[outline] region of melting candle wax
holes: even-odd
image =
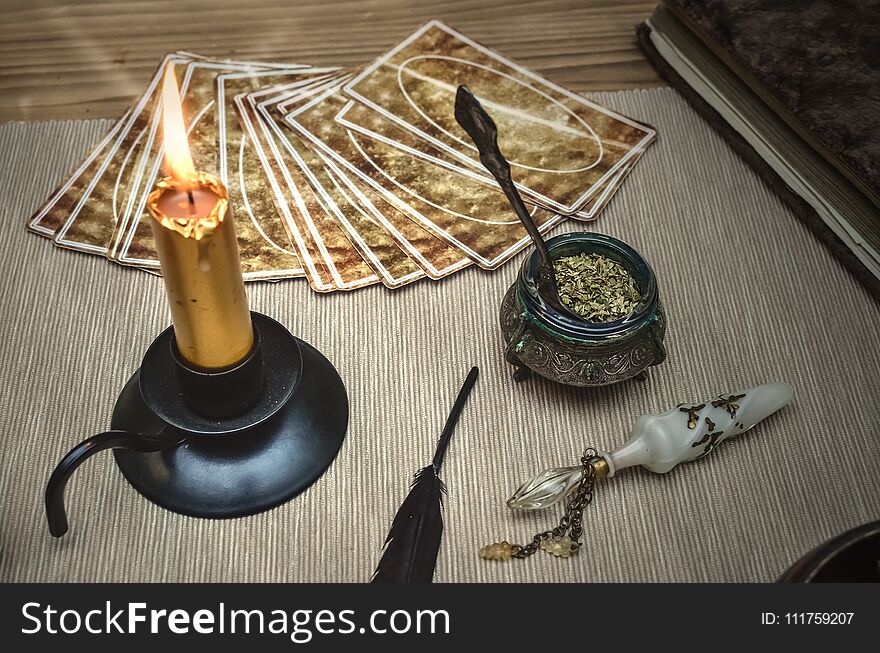
[[[161,179],[148,198],[147,207],[152,217],[151,225],[171,310],[177,348],[183,359],[195,368],[214,370],[228,367],[242,361],[253,346],[254,334],[245,294],[233,217],[228,208],[228,197],[225,187],[213,176],[199,172],[190,204],[185,185],[170,178]]]
[[[197,188],[192,191],[193,203],[191,204],[185,191],[166,190],[157,201],[157,207],[161,213],[170,218],[203,218],[209,216],[220,198],[210,190],[205,188]]]

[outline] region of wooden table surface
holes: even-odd
[[[657,86],[663,84],[637,48],[633,29],[650,14],[657,0],[452,0],[431,2],[396,0],[185,0],[121,1],[75,0],[61,3],[44,0],[0,0],[3,18],[0,27],[0,121],[116,117],[142,89],[164,52],[184,50],[217,57],[346,66],[365,63],[390,48],[431,18],[439,18],[472,37],[576,91]]]

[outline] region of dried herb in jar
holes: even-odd
[[[631,313],[641,298],[633,277],[620,263],[599,254],[582,253],[574,256],[561,257],[555,260],[554,264],[559,296],[563,304],[586,321],[595,322],[608,322],[624,317]]]

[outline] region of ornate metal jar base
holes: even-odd
[[[582,232],[557,236],[546,242],[553,258],[586,253],[597,253],[621,263],[634,278],[642,299],[630,315],[615,321],[599,323],[576,320],[553,309],[537,292],[539,257],[535,251],[524,261],[517,278],[504,297],[500,312],[501,329],[506,343],[506,359],[517,368],[513,377],[518,381],[524,380],[532,371],[556,382],[574,386],[603,386],[636,377],[644,378],[648,367],[662,363],[666,356],[664,341],[666,322],[654,274],[647,262],[632,248],[620,240],[601,234]]]

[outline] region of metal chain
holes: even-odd
[[[568,534],[572,542],[572,554],[582,546],[580,539],[583,532],[582,514],[584,509],[592,502],[595,477],[595,471],[592,465],[592,461],[598,454],[594,448],[588,447],[584,452],[581,459],[582,475],[574,495],[567,505],[566,510],[559,523],[555,528],[536,534],[529,544],[516,548],[512,557],[521,559],[533,555],[538,549],[543,541],[553,538],[558,538]]]

